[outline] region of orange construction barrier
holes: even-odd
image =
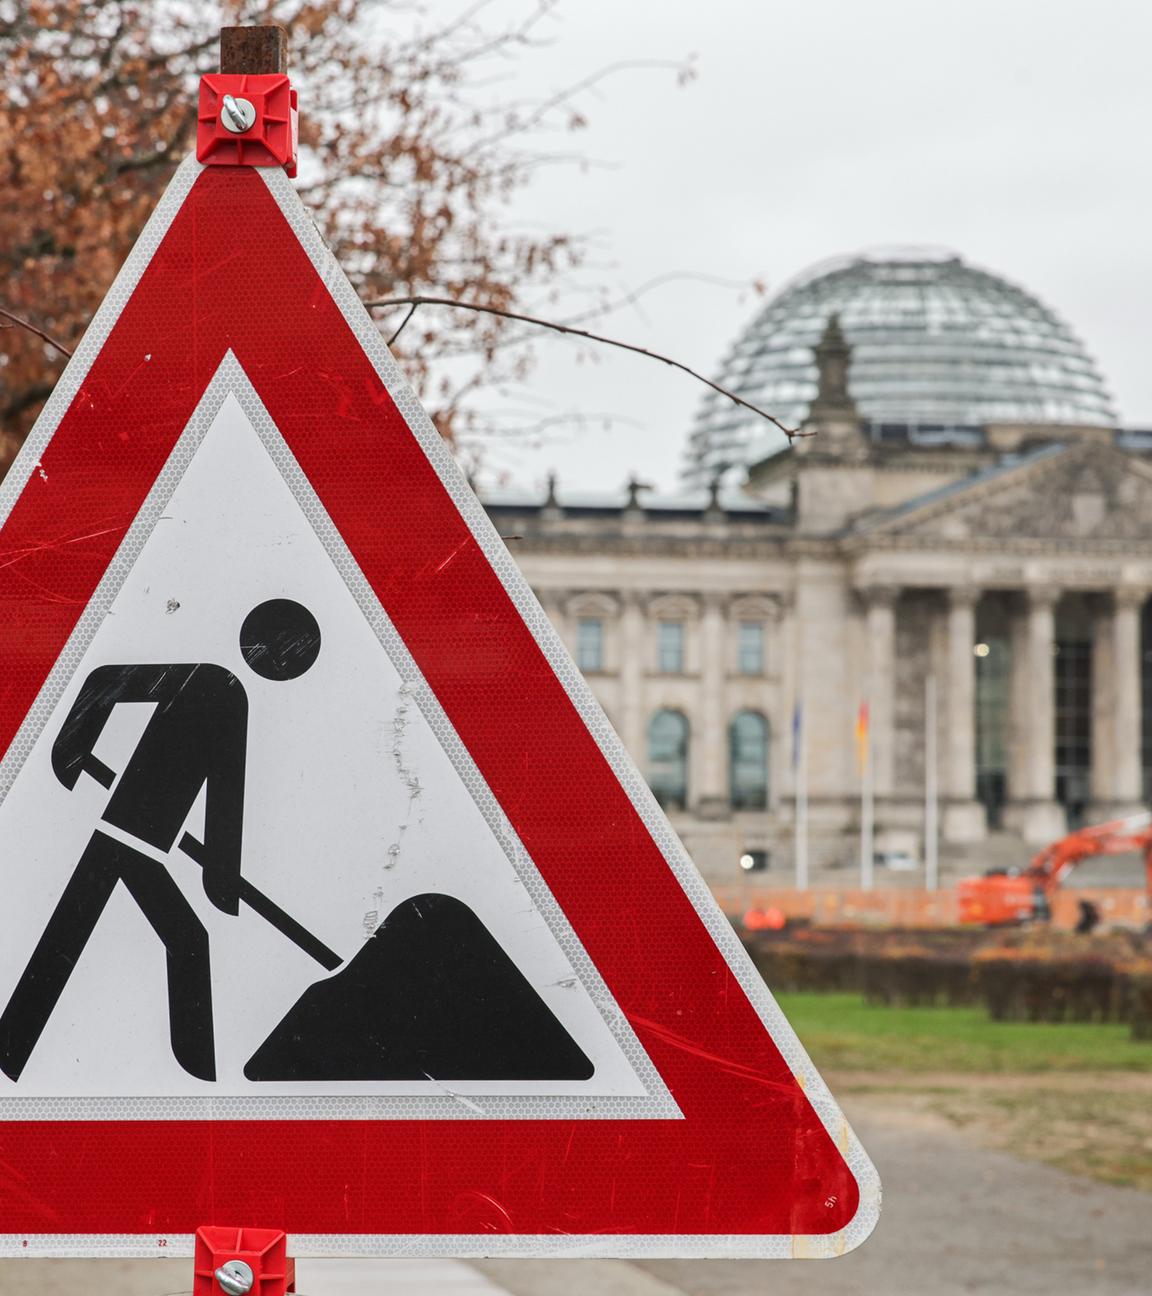
[[[956,891],[953,887],[934,891],[909,888],[872,890],[819,888],[802,891],[786,888],[761,888],[735,884],[712,887],[715,896],[730,920],[743,923],[747,914],[765,915],[770,910],[778,910],[787,921],[807,920],[816,925],[874,925],[900,927],[958,926],[959,917]],[[1140,888],[1062,888],[1052,896],[1053,924],[1062,928],[1073,928],[1079,915],[1079,899],[1088,899],[1099,907],[1103,922],[1141,928],[1152,919],[1147,897]],[[763,930],[768,928],[749,926],[748,930]],[[764,921],[755,916],[753,923]]]

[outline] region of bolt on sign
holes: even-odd
[[[272,166],[213,156],[180,167],[0,490],[0,1252],[33,1255],[189,1255],[199,1225],[235,1223],[286,1231],[295,1255],[833,1256],[860,1244],[877,1220],[880,1188],[874,1171],[296,196],[283,148]],[[242,128],[259,93],[227,85],[226,132]]]

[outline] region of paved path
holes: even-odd
[[[96,1261],[74,1260],[30,1261],[0,1261],[0,1296],[190,1296],[192,1263],[189,1258],[160,1261]],[[297,1262],[297,1286],[300,1296],[505,1296],[503,1290],[468,1265],[448,1260],[398,1260],[380,1261],[303,1259]]]
[[[1152,1291],[1152,1195],[1103,1185],[978,1147],[969,1138],[930,1116],[912,1117],[890,1106],[847,1094],[844,1106],[878,1167],[886,1192],[877,1231],[860,1249],[837,1261],[775,1266],[769,1276],[757,1262],[651,1262],[643,1270],[691,1296],[743,1296],[771,1291],[773,1296],[969,1296],[973,1293],[1004,1296],[1145,1296]]]
[[[851,1095],[845,1105],[886,1184],[884,1209],[877,1232],[862,1248],[838,1261],[785,1263],[742,1261],[484,1261],[471,1266],[445,1261],[299,1261],[301,1296],[619,1296],[794,1296],[1051,1296],[1146,1296],[1152,1289],[1152,1195],[1100,1185],[982,1148],[935,1117]],[[0,1261],[0,1296],[159,1296],[189,1290],[187,1261],[152,1262]]]

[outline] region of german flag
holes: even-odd
[[[869,748],[869,705],[867,701],[862,701],[858,709],[855,727],[855,733],[857,748],[858,763],[861,774],[865,772],[868,764]]]

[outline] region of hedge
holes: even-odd
[[[1152,1039],[1152,952],[1141,936],[1123,932],[1086,936],[1035,930],[994,933],[962,930],[894,931],[816,928],[779,932],[745,933],[743,940],[767,985],[782,991],[855,992],[884,1005],[947,1006],[982,1004],[993,1020],[1049,1022],[1128,1022],[1135,1039]]]

